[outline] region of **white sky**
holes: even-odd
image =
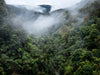
[[[34,6],[42,4],[48,4],[53,6],[53,9],[52,10],[63,8],[71,7],[73,5],[81,1],[82,0],[58,0],[60,1],[56,0],[5,0],[7,4],[18,5],[27,5]]]

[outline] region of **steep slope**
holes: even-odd
[[[0,0],[0,24],[4,23],[3,22],[3,18],[8,15],[6,14],[8,13],[7,10],[6,5],[4,0]]]

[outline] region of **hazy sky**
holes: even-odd
[[[33,6],[43,4],[48,4],[53,6],[53,10],[61,8],[64,8],[69,7],[81,1],[82,0],[5,0],[7,4],[20,5],[29,5]]]

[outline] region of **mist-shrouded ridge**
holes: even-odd
[[[27,0],[5,0],[7,4],[16,5],[26,5],[33,6],[34,8],[34,6],[43,4],[52,5],[53,9],[52,7],[52,11],[55,10],[69,7],[81,1],[82,0],[58,0],[60,1],[56,0],[29,0],[31,1]]]
[[[37,8],[37,10],[35,9],[36,10],[32,9],[27,9],[30,7],[26,8],[24,6],[24,9],[21,5],[21,9],[19,6],[13,6],[15,7],[13,8],[10,7],[10,8],[16,10],[14,8],[16,7],[17,10],[20,10],[18,12],[16,11],[15,10],[16,16],[9,15],[12,16],[10,19],[14,26],[18,27],[22,27],[27,33],[31,34],[38,35],[46,33],[48,33],[49,30],[50,32],[49,28],[51,28],[53,26],[58,25],[64,22],[65,19],[64,12],[63,13],[59,13],[57,12],[51,13],[44,11],[44,10],[41,6],[39,10],[42,10],[40,11],[39,12]]]
[[[44,8],[41,7],[36,9],[35,7],[35,9],[28,6],[29,7],[24,6],[24,11],[23,13],[23,8],[19,6],[15,6],[19,9],[22,9],[16,14],[17,15],[10,18],[12,19],[10,19],[13,24],[13,25],[22,27],[27,33],[36,35],[40,35],[50,32],[48,31],[52,31],[51,27],[56,26],[58,26],[64,24],[65,20],[67,20],[67,17],[65,17],[69,14],[65,14],[67,10],[68,9],[71,17],[74,19],[77,18],[76,20],[79,21],[76,23],[80,23],[79,24],[83,21],[84,17],[85,14],[81,15],[83,14],[80,15],[79,11],[78,13],[78,10],[86,5],[86,4],[91,3],[96,0],[87,0],[85,3],[85,0],[83,0],[78,4],[77,4],[72,7],[65,9],[64,10],[63,12],[61,9],[61,12],[59,12],[56,10],[53,12],[44,12]]]

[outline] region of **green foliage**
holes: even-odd
[[[18,29],[14,28],[8,23],[3,21],[4,16],[8,15],[7,14],[7,11],[6,6],[3,0],[1,0],[0,3],[0,26],[1,24],[0,31],[0,75],[55,75],[55,73],[59,73],[61,75],[99,75],[100,73],[100,10],[99,12],[100,9],[98,5],[100,5],[99,2],[94,2],[93,5],[95,6],[88,6],[80,10],[80,13],[87,13],[84,19],[84,23],[80,24],[80,26],[78,26],[76,22],[72,21],[70,17],[69,16],[70,19],[63,25],[55,31],[49,34],[47,35],[49,36],[44,35],[37,37],[39,36],[31,36],[27,34],[26,34],[24,30],[20,28]],[[87,8],[90,8],[90,7],[92,8],[87,10]],[[98,6],[98,8],[95,7]]]
[[[72,75],[73,73],[72,74],[73,68],[72,66],[67,66],[66,68],[65,66],[65,71],[64,75]]]
[[[92,75],[93,73],[93,66],[88,64],[86,66],[85,64],[82,68],[82,74],[85,75]]]

